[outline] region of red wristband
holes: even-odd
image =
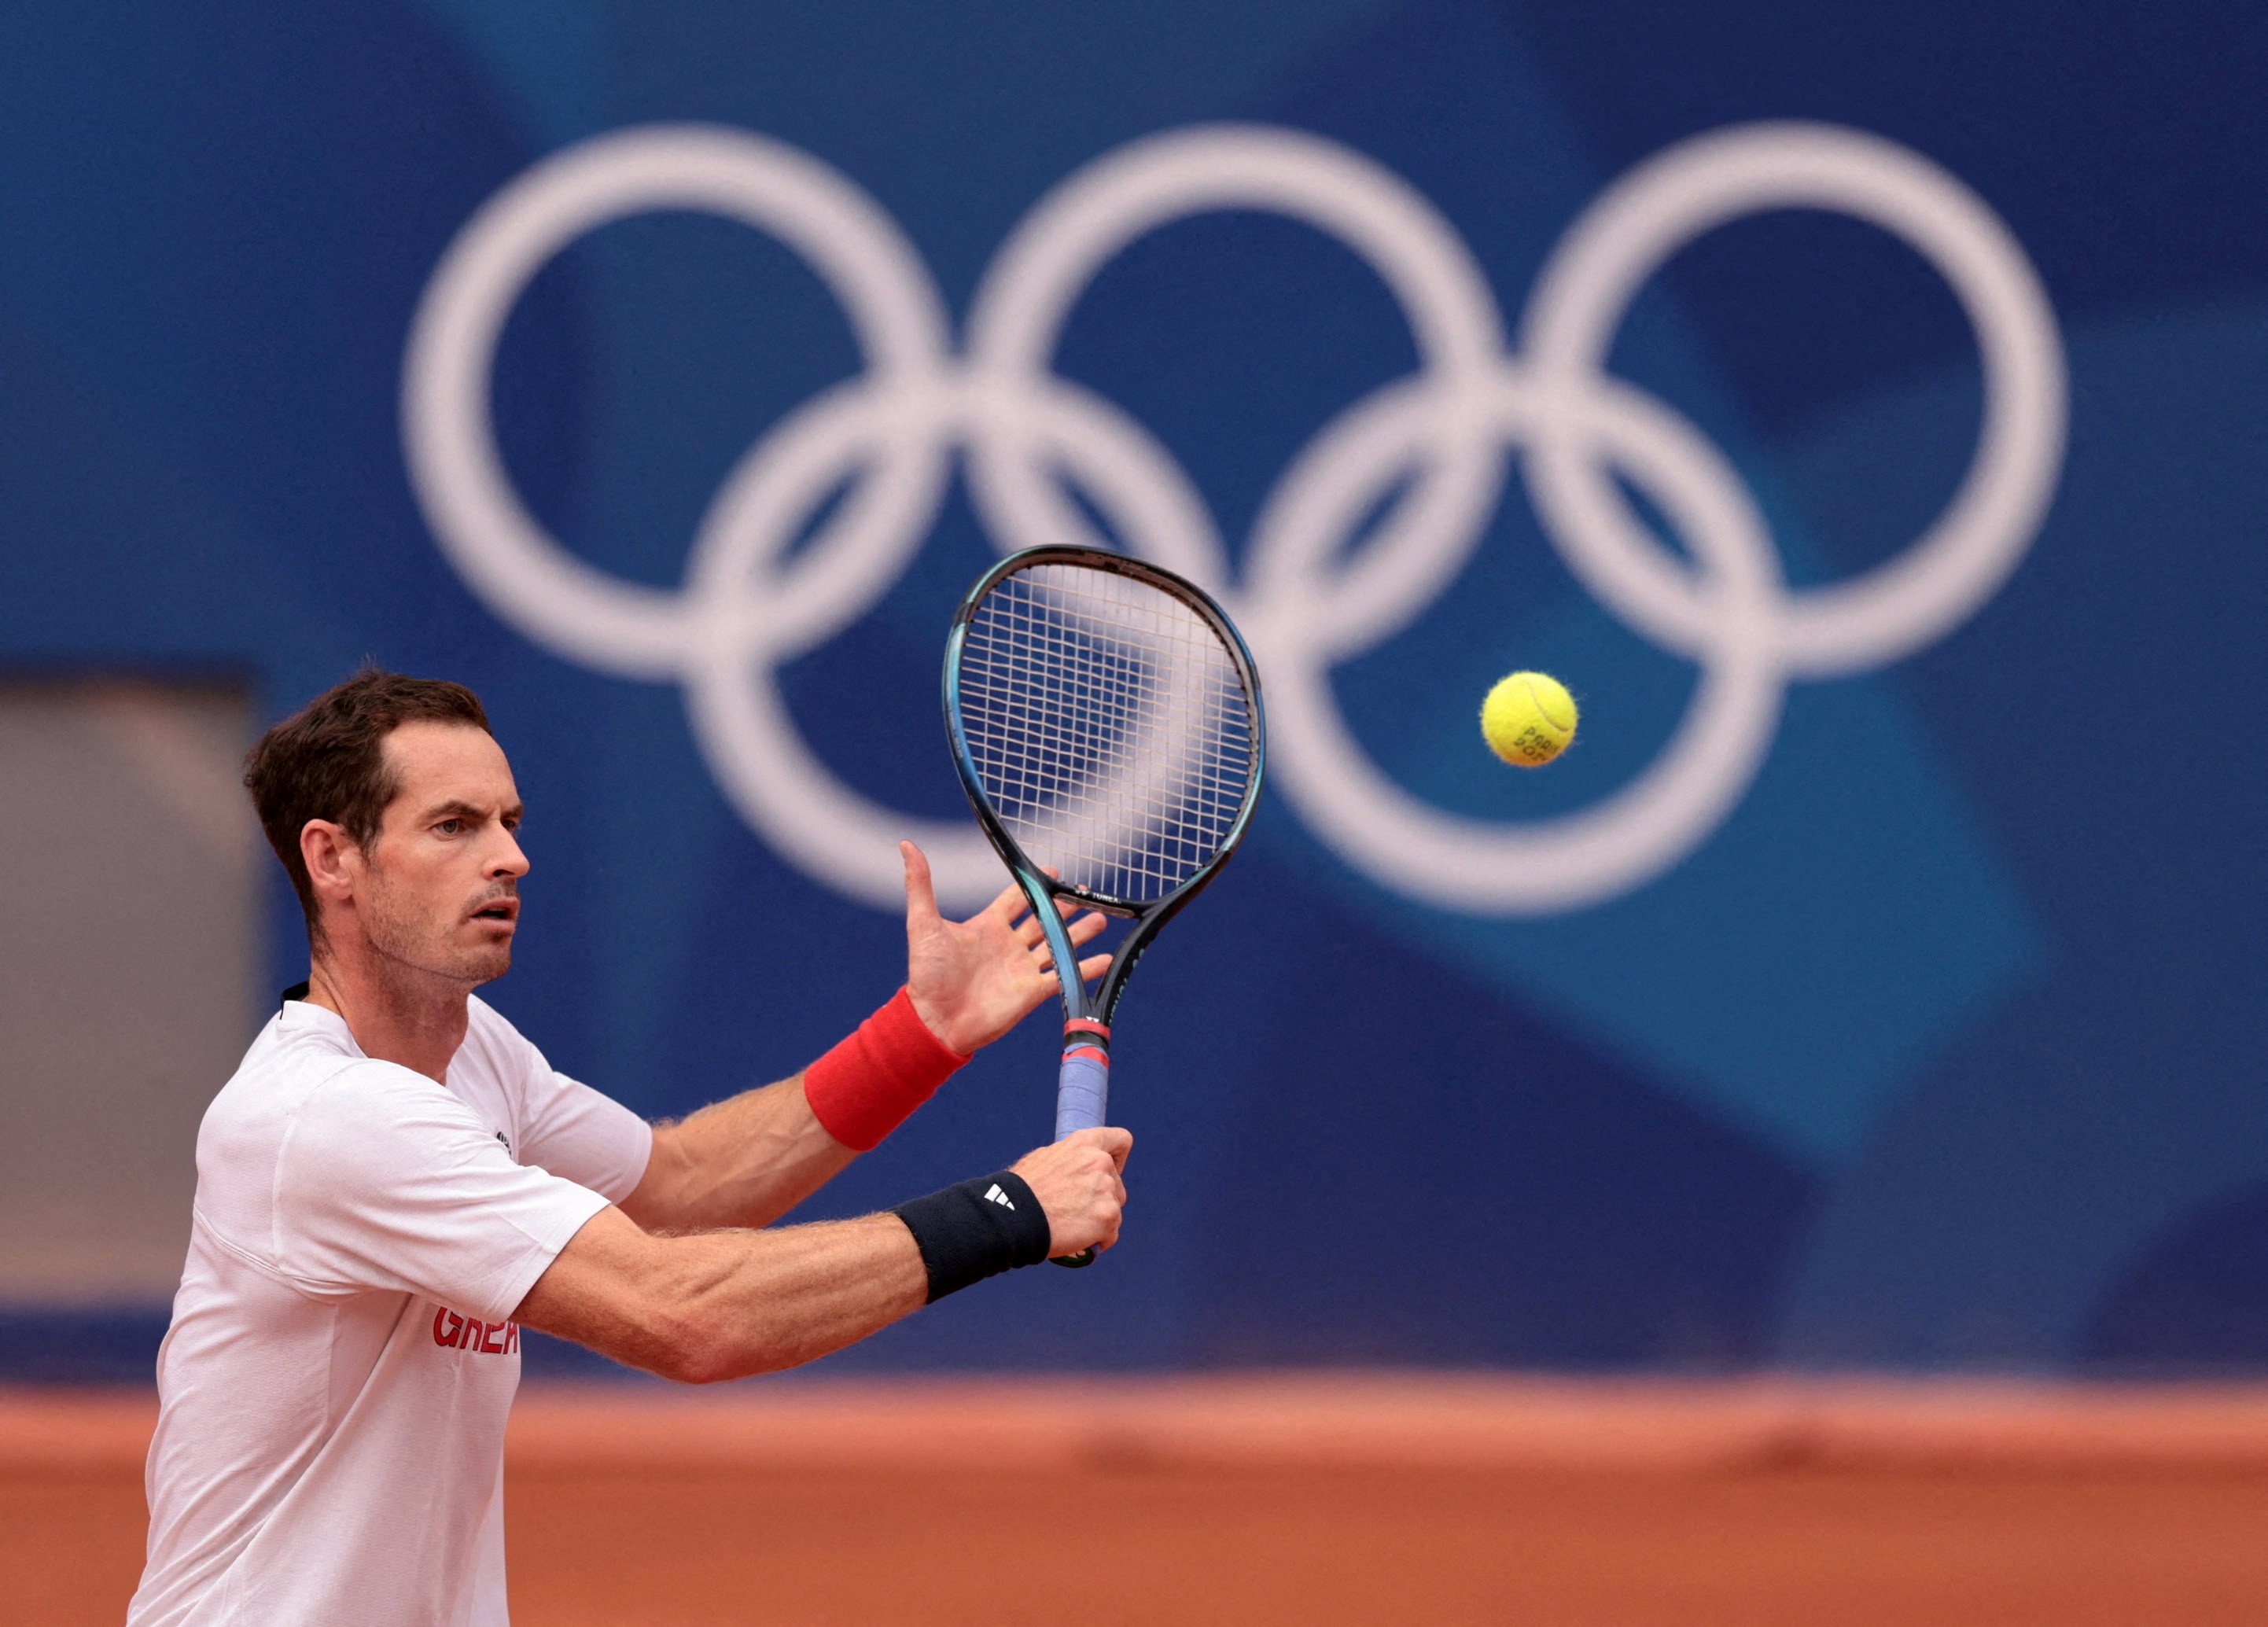
[[[844,1146],[861,1152],[873,1149],[969,1057],[954,1050],[931,1031],[916,1011],[904,987],[854,1032],[804,1071],[804,1090],[810,1108],[828,1133]]]

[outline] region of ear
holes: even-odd
[[[314,894],[320,899],[336,903],[350,902],[362,865],[362,853],[338,823],[319,819],[308,821],[300,832],[300,850]]]

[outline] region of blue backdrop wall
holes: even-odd
[[[2268,1027],[2258,720],[2268,700],[2268,18],[2250,5],[1546,5],[1455,0],[1027,1],[749,8],[708,0],[349,0],[299,8],[117,1],[11,7],[0,39],[0,659],[9,669],[240,674],[275,717],[371,658],[479,688],[530,802],[531,901],[518,968],[490,995],[563,1068],[658,1115],[799,1067],[890,990],[902,964],[889,834],[920,834],[964,895],[988,887],[943,746],[936,668],[954,600],[997,549],[1092,532],[1208,577],[1247,622],[1270,686],[1277,778],[1245,855],[1147,961],[1122,1015],[1116,1107],[1140,1137],[1128,1241],[1101,1270],[994,1284],[838,1358],[843,1367],[1373,1361],[1718,1369],[1766,1365],[2163,1371],[2268,1366]],[[1050,1037],[1036,1020],[810,1207],[849,1212],[1001,1162],[1049,1123]],[[1485,755],[1472,720],[1486,683],[1515,666],[1559,672],[1585,703],[1581,742],[1550,771],[1516,776]],[[275,883],[274,979],[300,975],[296,914]]]

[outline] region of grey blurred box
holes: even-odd
[[[239,776],[254,719],[249,693],[226,684],[131,680],[0,681],[0,1299],[71,1306],[166,1299],[177,1284],[188,1233],[196,1127],[207,1104],[234,1068],[263,1013],[260,931],[264,847]]]

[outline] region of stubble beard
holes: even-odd
[[[364,926],[365,937],[376,958],[389,968],[396,976],[419,982],[436,978],[471,988],[499,978],[511,968],[512,940],[477,945],[453,942],[473,903],[453,914],[432,914],[401,895],[374,864],[371,872],[378,884],[370,895]]]

